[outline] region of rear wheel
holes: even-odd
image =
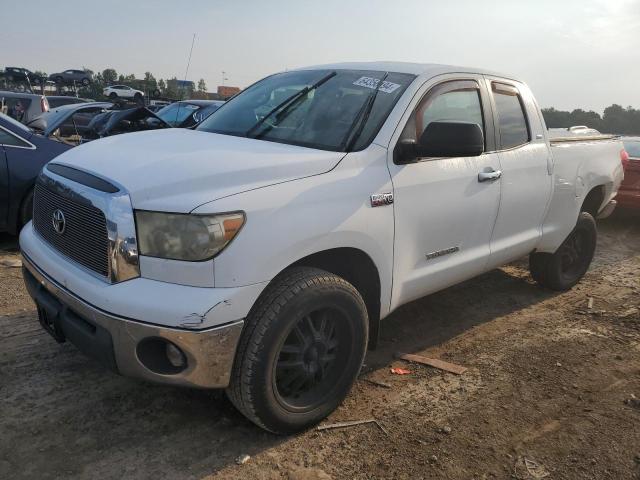
[[[89,78],[86,77],[82,79],[81,82],[84,86],[88,86],[90,82]]]
[[[115,92],[111,92],[109,95],[109,97],[111,100],[115,100],[117,98],[117,94]]]
[[[530,255],[529,263],[531,275],[536,282],[548,288],[559,291],[567,290],[574,286],[586,273],[594,256],[597,237],[597,233],[595,221],[592,215],[586,212],[581,212],[575,227],[555,253],[534,253]]]
[[[335,409],[348,393],[360,369],[365,354],[368,334],[368,319],[365,305],[358,291],[341,277],[315,268],[297,267],[285,272],[276,278],[260,298],[246,319],[245,328],[237,353],[231,380],[227,395],[235,406],[248,418],[259,426],[275,433],[285,434],[299,431],[319,422]]]

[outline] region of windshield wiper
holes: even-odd
[[[343,142],[344,147],[342,151],[351,151],[355,143],[359,138],[367,122],[371,112],[379,90],[390,73],[386,72],[376,86],[375,90],[371,92],[354,120],[352,127],[347,134]]]
[[[245,136],[250,137],[252,133],[256,130],[270,117],[279,110],[281,115],[301,98],[305,95],[319,87],[338,73],[336,71],[332,71],[310,86],[305,86],[305,87],[289,97],[269,111],[266,115],[256,122],[250,129],[246,131]]]

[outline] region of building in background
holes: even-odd
[[[220,99],[227,99],[235,95],[240,92],[240,88],[239,87],[229,86],[218,86],[217,90],[218,96],[219,94]]]

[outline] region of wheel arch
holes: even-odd
[[[369,349],[375,348],[378,338],[381,313],[381,282],[379,270],[375,263],[367,253],[360,249],[352,247],[338,247],[315,252],[297,260],[286,267],[282,271],[292,267],[300,266],[313,267],[321,269],[342,277],[354,286],[362,296],[367,309],[369,324]]]
[[[595,219],[605,199],[605,185],[597,185],[591,189],[585,197],[585,198],[578,213],[583,212],[587,212],[591,214]]]

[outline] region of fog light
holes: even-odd
[[[163,338],[157,337],[148,337],[139,342],[136,349],[137,358],[146,368],[155,373],[163,375],[174,375],[178,374],[186,369],[188,365],[188,360],[185,354],[178,346]]]
[[[177,368],[183,368],[186,364],[186,359],[182,351],[178,347],[171,343],[167,343],[166,346],[165,351],[167,358],[171,364],[173,366]]]

